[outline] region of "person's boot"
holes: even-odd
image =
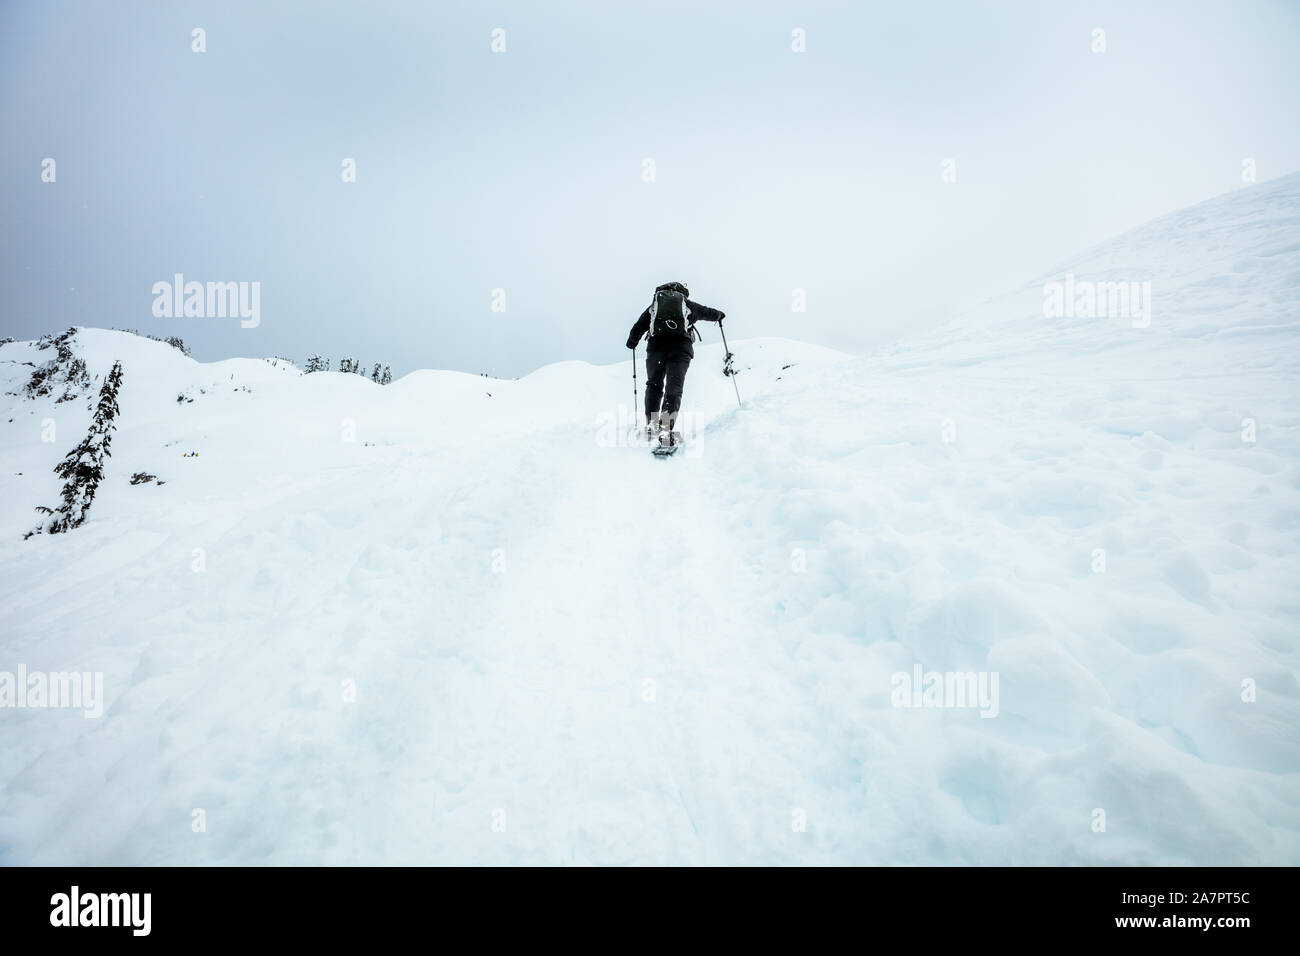
[[[660,415],[656,413],[648,416],[646,430],[646,437],[648,442],[654,442],[658,437],[660,429],[659,422]]]
[[[659,444],[663,447],[669,447],[675,444],[679,443],[680,436],[672,430],[675,423],[676,415],[665,415],[661,414],[658,419],[659,433]]]

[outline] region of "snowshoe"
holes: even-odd
[[[675,453],[682,444],[682,437],[680,432],[671,432],[665,431],[660,433],[658,445],[654,446],[651,450],[656,457],[666,457]]]

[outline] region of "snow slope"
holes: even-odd
[[[1199,205],[1112,241],[1061,268],[1085,279],[1150,279],[1155,303],[1148,328],[1117,319],[1044,319],[1041,282],[890,351],[858,359],[784,339],[735,341],[745,408],[739,411],[716,345],[699,348],[687,382],[688,449],[659,462],[617,427],[630,402],[630,365],[557,364],[514,382],[425,370],[384,387],[337,372],[309,375],[251,358],[200,365],[161,342],[85,328],[74,342],[94,376],[123,361],[122,411],[109,476],[83,529],[21,539],[59,490],[51,469],[85,432],[86,404],[8,395],[0,429],[0,670],[102,671],[107,705],[98,720],[70,710],[0,708],[0,863],[556,863],[1295,864],[1300,861],[1300,687],[1296,684],[1300,523],[1300,177],[1292,176]],[[894,707],[892,676],[923,669],[999,674],[997,716],[969,709]],[[0,346],[0,391],[17,391],[39,357],[29,342]],[[166,484],[128,485],[135,470],[155,472]],[[48,417],[59,438],[40,441]]]

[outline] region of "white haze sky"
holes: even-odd
[[[623,360],[625,335],[657,282],[685,280],[698,301],[726,310],[729,336],[782,335],[857,352],[1029,280],[1072,254],[1162,213],[1241,187],[1241,159],[1254,157],[1261,181],[1300,169],[1300,3],[1288,2],[720,2],[111,2],[7,0],[0,8],[0,334],[24,338],[78,324],[182,335],[197,357],[347,355],[390,364],[397,375],[423,366],[516,376],[558,359]],[[245,331],[235,319],[153,319],[151,286],[179,271],[189,280],[261,282],[261,327]],[[190,52],[193,27],[207,29],[207,53]],[[507,53],[490,52],[492,28],[506,29]],[[57,160],[57,183],[41,183],[42,158]],[[340,182],[343,158],[356,158],[358,182]],[[1094,27],[1106,29],[1107,53],[1089,52]],[[793,288],[807,289],[808,312],[791,312]],[[791,52],[793,28],[807,30],[807,53]],[[940,181],[944,158],[956,159],[957,183]],[[656,160],[657,183],[641,182],[644,157]],[[490,311],[495,287],[506,289],[507,312]]]

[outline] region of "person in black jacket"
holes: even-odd
[[[680,407],[687,369],[694,356],[693,343],[699,334],[693,327],[698,320],[721,322],[726,313],[689,300],[689,290],[681,283],[673,282],[657,287],[650,307],[643,311],[629,332],[627,348],[634,349],[643,336],[647,336],[645,413],[648,440],[658,437],[662,445],[676,444],[681,438],[673,429]]]

